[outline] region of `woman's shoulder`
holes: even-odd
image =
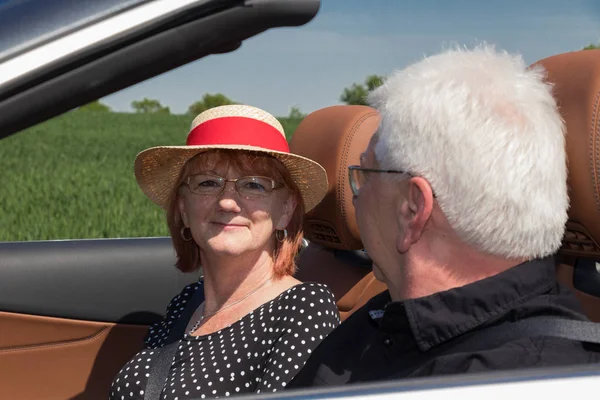
[[[291,287],[285,292],[296,295],[299,294],[309,297],[318,298],[333,298],[333,294],[329,287],[325,284],[314,282],[299,282],[299,283]]]
[[[288,333],[301,339],[308,335],[310,340],[315,340],[326,335],[340,323],[340,318],[334,295],[326,285],[318,283],[307,282],[297,284],[291,287],[280,295],[275,308],[279,315],[277,319],[284,326]]]
[[[203,281],[199,279],[199,281],[189,284],[182,289],[181,292],[172,298],[167,307],[167,317],[175,313],[180,314],[188,300],[190,300],[195,292],[203,287]]]
[[[277,302],[286,307],[286,312],[296,311],[297,309],[304,310],[305,308],[309,309],[337,309],[335,298],[332,292],[327,285],[319,283],[309,282],[302,282],[291,287],[282,293],[277,300]]]
[[[180,293],[173,297],[167,306],[165,316],[162,320],[155,323],[150,326],[145,341],[146,347],[151,348],[160,347],[168,335],[187,303],[193,296],[197,290],[203,290],[203,281],[199,279],[199,281],[189,284],[182,289]]]
[[[203,287],[203,280],[201,279],[197,281],[187,285],[183,288],[179,294],[174,297],[171,301],[171,303],[175,301],[181,301],[185,300],[186,301],[198,290]]]

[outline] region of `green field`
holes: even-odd
[[[133,172],[133,162],[137,153],[150,146],[184,144],[191,117],[185,115],[135,114],[73,111],[0,141],[0,169],[2,173],[2,189],[0,193],[0,241],[135,237],[168,235],[163,212],[146,198],[136,184]],[[300,121],[280,118],[289,138]]]

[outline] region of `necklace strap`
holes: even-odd
[[[190,335],[197,330],[203,320],[207,318],[215,315],[241,302],[255,293],[264,286],[271,281],[270,277],[257,287],[250,292],[243,296],[239,299],[213,312],[204,315],[204,309],[202,314],[194,325],[189,332]],[[201,304],[204,307],[205,301]]]

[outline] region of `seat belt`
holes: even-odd
[[[589,321],[573,320],[563,318],[542,316],[528,318],[514,322],[501,323],[495,326],[481,328],[475,331],[464,334],[422,353],[423,358],[411,369],[414,373],[433,360],[448,354],[463,353],[469,353],[492,349],[516,340],[529,337],[553,337],[593,344],[600,344],[600,324]]]
[[[159,400],[162,391],[179,345],[191,318],[196,310],[204,300],[204,291],[202,281],[188,302],[169,334],[163,347],[153,350],[158,353],[149,371],[149,376],[144,393],[144,400]]]
[[[488,344],[504,344],[516,339],[526,337],[553,337],[567,339],[587,343],[600,344],[600,324],[589,321],[576,320],[554,317],[533,317],[514,322],[506,323],[476,331],[471,334],[476,335],[469,340],[462,340],[461,343],[468,347],[469,342],[477,346]]]

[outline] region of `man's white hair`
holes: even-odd
[[[382,168],[403,170],[427,179],[430,183],[442,210],[453,228],[464,242],[483,252],[508,258],[534,258],[552,254],[559,248],[564,232],[568,207],[565,129],[549,84],[544,81],[545,71],[540,67],[528,68],[521,57],[497,51],[486,44],[473,49],[452,49],[427,58],[391,75],[386,82],[369,96],[369,102],[382,114],[375,151],[376,158]]]

